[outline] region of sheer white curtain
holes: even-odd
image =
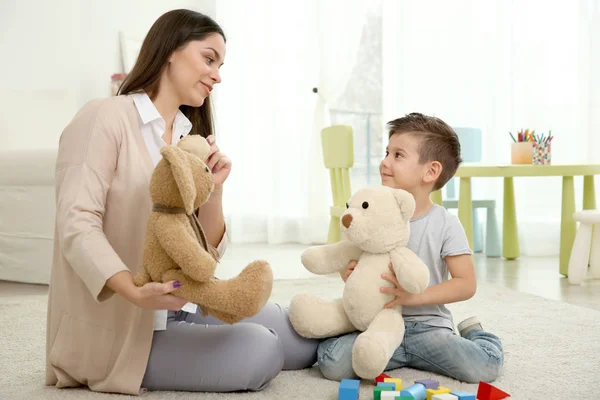
[[[517,1],[513,0],[481,1],[471,0],[408,2],[384,0],[383,25],[383,107],[386,120],[414,111],[435,114],[454,126],[474,126],[483,129],[483,163],[488,164],[508,164],[510,160],[510,138],[508,132],[528,128],[547,133],[551,128],[553,136],[552,160],[553,164],[600,162],[598,131],[600,127],[599,26],[598,0]],[[522,252],[531,255],[557,255],[559,251],[561,187],[561,178],[517,178],[515,182],[517,211]],[[481,198],[496,198],[498,216],[502,218],[502,179],[474,179],[474,196]],[[582,181],[576,178],[577,202],[579,208],[582,203]]]
[[[313,128],[311,133],[310,150],[311,154],[321,154],[321,130],[331,124],[329,106],[341,96],[345,89],[355,64],[360,43],[367,11],[366,0],[313,0],[318,53],[317,52],[318,72],[316,83],[317,93],[314,97],[315,103],[313,118]],[[329,174],[327,170],[323,168],[323,161],[311,163],[311,181],[308,187],[308,200],[311,232],[308,241],[322,243],[326,242],[329,220],[329,207],[331,199],[330,194],[331,190]],[[328,198],[328,204],[323,204],[323,198]]]
[[[216,4],[216,19],[224,28],[227,38],[227,55],[222,71],[223,80],[216,91],[215,101],[218,136],[217,142],[233,161],[232,173],[225,188],[224,207],[231,241],[235,243],[320,243],[326,241],[328,225],[328,210],[331,198],[327,171],[323,166],[319,132],[327,123],[327,103],[339,96],[348,79],[360,40],[364,13],[345,1],[288,1],[262,0],[251,2],[220,0]],[[362,4],[362,0],[355,0],[354,5]],[[319,94],[312,93],[317,86]]]

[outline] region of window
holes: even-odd
[[[360,187],[379,182],[379,164],[383,156],[382,139],[385,123],[382,118],[382,0],[375,0],[370,2],[366,21],[354,69],[344,93],[330,107],[331,124],[345,124],[353,126],[354,144],[354,166],[351,170],[352,191]]]

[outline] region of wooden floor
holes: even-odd
[[[478,281],[497,284],[523,292],[590,308],[600,310],[600,280],[586,280],[582,286],[574,286],[569,284],[567,279],[558,273],[558,258],[523,257],[517,260],[508,261],[501,258],[487,258],[477,253],[475,258]],[[47,293],[47,285],[34,285],[0,281],[0,297]],[[294,257],[297,252],[294,248]]]
[[[501,285],[521,292],[528,293],[551,299],[600,310],[600,280],[587,279],[583,285],[570,285],[567,278],[558,273],[558,258],[536,257],[526,257],[509,261],[502,258],[488,258],[476,254],[476,268],[478,281]]]

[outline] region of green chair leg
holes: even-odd
[[[514,182],[512,177],[504,177],[504,194],[503,237],[503,256],[509,260],[518,258],[520,255],[520,250],[518,234],[518,230],[514,192]]]
[[[458,216],[462,224],[466,234],[470,248],[473,249],[473,217],[471,191],[471,181],[470,177],[462,177],[460,180],[459,196],[458,211]]]
[[[583,205],[583,210],[596,210],[595,188],[594,175],[590,176],[584,176],[584,182]],[[592,248],[590,248],[590,259],[591,261]]]
[[[332,216],[330,219],[329,231],[328,238],[328,243],[336,243],[340,241],[341,239],[340,224],[340,220],[338,217]]]
[[[563,176],[562,193],[561,231],[560,247],[559,268],[560,275],[568,276],[568,265],[577,229],[576,221],[572,218],[575,211],[574,177],[570,176]]]

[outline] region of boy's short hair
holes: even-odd
[[[433,190],[435,191],[440,189],[453,177],[462,161],[461,154],[461,148],[458,137],[454,130],[442,120],[436,117],[428,116],[418,113],[411,113],[403,117],[391,121],[387,123],[390,138],[395,134],[403,134],[407,133],[418,135],[421,139],[419,150],[419,162],[422,163],[433,161],[438,161],[442,166],[442,171],[434,186]]]

